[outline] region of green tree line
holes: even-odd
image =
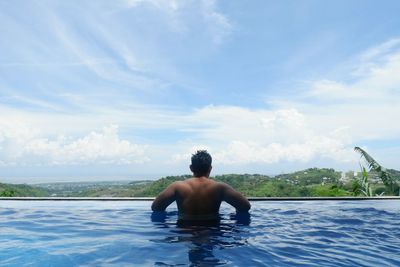
[[[217,175],[210,178],[218,181],[227,183],[247,197],[320,197],[327,196],[331,197],[340,196],[353,196],[360,195],[361,189],[354,186],[356,180],[358,184],[363,185],[361,175],[354,177],[353,172],[349,172],[346,180],[341,179],[343,173],[327,168],[310,168],[308,169],[286,174],[282,174],[272,177],[266,175],[254,174],[233,174]],[[183,175],[179,176],[169,176],[153,181],[149,181],[138,183],[133,181],[131,184],[96,188],[72,191],[68,187],[68,193],[60,196],[79,197],[153,197],[157,195],[170,184],[176,181],[181,181],[191,177],[191,175]],[[3,184],[0,183],[0,197],[40,197],[51,196],[53,192],[36,186]],[[371,183],[367,184],[371,191],[371,195],[391,195],[391,192],[387,190],[384,183]],[[395,182],[400,181],[400,172],[395,170],[386,170]],[[379,177],[379,174],[373,170],[368,172],[369,178]]]

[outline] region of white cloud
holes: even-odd
[[[304,141],[311,134],[310,129],[307,125],[307,118],[296,109],[283,109],[273,110],[261,109],[255,110],[233,106],[208,106],[198,110],[194,114],[190,115],[189,121],[193,121],[192,125],[198,125],[197,127],[186,129],[194,134],[200,135],[200,138],[207,140],[214,140],[220,142],[225,142],[229,140],[253,141],[258,143],[275,142],[280,142],[285,144],[301,140]]]
[[[373,47],[363,52],[359,55],[359,59],[355,59],[360,62],[355,66],[353,74],[356,75],[364,75],[369,73],[369,69],[373,68],[376,64],[381,64],[389,58],[395,53],[399,53],[400,38],[395,38]]]
[[[177,87],[195,91],[190,75],[182,74],[180,59],[201,58],[215,47],[215,43],[221,44],[233,29],[226,16],[217,10],[216,1],[148,1],[89,2],[85,2],[78,6],[71,2],[49,3],[28,3],[23,12],[12,6],[6,11],[12,14],[3,18],[2,23],[10,30],[5,32],[0,48],[5,51],[0,65],[7,69],[4,75],[5,79],[0,80],[0,87],[9,86],[16,96],[20,96],[19,102],[23,102],[33,91],[36,98],[49,101],[30,103],[41,108],[45,105],[51,105],[61,99],[47,97],[53,93],[60,92],[77,93],[104,101],[104,94],[110,94],[116,97],[121,96],[139,102],[138,98],[152,94],[158,96],[170,88],[173,90]],[[17,74],[29,70],[25,83],[29,85],[29,92],[26,85],[5,84],[14,79]]]
[[[358,156],[353,152],[353,147],[362,145],[366,142],[390,140],[397,140],[400,135],[400,126],[397,122],[400,111],[400,61],[400,40],[394,39],[369,50],[353,60],[352,71],[338,79],[326,79],[310,82],[308,89],[292,96],[285,95],[285,99],[276,99],[275,106],[270,109],[251,110],[247,108],[223,106],[210,106],[199,109],[191,115],[191,119],[196,127],[185,129],[197,136],[201,142],[208,140],[207,144],[213,152],[216,163],[231,165],[256,163],[271,164],[286,162],[306,162],[311,163],[321,159],[335,163],[351,162],[357,167]],[[394,161],[389,158],[383,157],[382,164]],[[185,143],[186,147],[191,143]],[[379,154],[379,149],[375,152]]]
[[[7,162],[37,164],[68,164],[139,163],[150,158],[164,158],[172,155],[168,161],[159,164],[173,164],[181,162],[188,162],[192,153],[199,149],[206,149],[213,153],[216,163],[228,165],[237,164],[259,163],[272,164],[282,162],[309,162],[319,158],[332,159],[339,162],[347,162],[353,159],[352,146],[348,128],[333,126],[320,132],[318,125],[310,123],[309,116],[294,108],[273,110],[254,110],[232,106],[207,106],[192,112],[181,113],[142,107],[141,111],[131,110],[119,111],[99,110],[96,116],[85,115],[69,118],[61,114],[37,117],[23,112],[14,112],[14,118],[3,117],[0,138],[0,160]],[[155,146],[156,140],[152,141],[148,139],[146,144],[134,144],[129,140],[120,140],[116,127],[105,128],[100,132],[89,130],[106,121],[109,115],[112,123],[124,124],[124,131],[135,131],[135,129],[152,129],[162,131],[172,129],[183,134],[182,139],[175,144],[167,143]],[[92,131],[88,134],[84,134],[85,131]],[[12,123],[19,120],[19,124]]]
[[[293,108],[272,110],[261,109],[257,110],[228,106],[208,106],[190,113],[166,112],[162,110],[143,109],[139,112],[131,111],[111,113],[107,110],[99,111],[97,116],[70,117],[70,123],[61,113],[38,118],[25,113],[15,113],[13,118],[3,117],[0,134],[0,161],[9,164],[37,164],[41,165],[72,164],[101,164],[105,163],[124,164],[133,164],[152,159],[161,159],[151,162],[155,165],[187,163],[192,153],[199,149],[207,149],[213,154],[216,164],[228,165],[257,163],[266,164],[273,164],[285,162],[312,162],[318,159],[332,160],[336,162],[355,162],[353,148],[353,136],[352,129],[335,123],[324,129],[314,121],[315,117]],[[161,132],[171,129],[183,133],[182,138],[174,144],[164,142],[156,146],[157,140],[148,139],[146,144],[134,144],[129,138],[125,140],[120,138],[116,127],[105,127],[102,132],[92,131],[88,134],[82,133],[106,121],[105,113],[118,120],[113,121],[124,124],[124,132],[139,129],[153,129]],[[81,125],[79,129],[70,125]],[[327,119],[323,115],[320,120]]]
[[[233,30],[233,26],[229,19],[223,14],[217,11],[216,10],[216,0],[204,0],[203,3],[204,8],[203,9],[203,15],[207,24],[209,30],[213,38],[213,42],[217,44],[222,43],[225,38],[230,35]]]
[[[201,145],[194,145],[189,148],[184,148],[186,151],[180,154],[176,154],[172,155],[171,160],[169,161],[171,164],[179,162],[190,162],[190,160],[191,156],[199,150],[205,150],[209,151],[212,149],[208,146],[199,144]]]
[[[213,155],[216,163],[229,165],[259,163],[266,164],[273,164],[281,162],[310,162],[316,159],[320,158],[342,162],[354,162],[355,158],[350,137],[346,128],[337,128],[333,127],[329,130],[324,132],[318,132],[315,125],[309,124],[307,116],[294,109],[266,110],[253,110],[235,107],[221,107],[209,106],[199,110],[191,116],[194,125],[199,127],[188,129],[196,136],[195,140],[206,143],[200,147],[208,148]],[[175,161],[186,161],[197,147],[189,141],[181,144],[177,149],[182,148],[183,152],[173,156]],[[187,147],[194,147],[191,151],[187,153]]]
[[[223,14],[217,10],[217,5],[215,0],[203,0],[199,1],[179,0],[166,1],[160,0],[129,0],[125,3],[131,8],[139,8],[142,6],[150,6],[167,15],[168,19],[166,22],[172,31],[183,33],[188,33],[193,30],[196,29],[206,30],[208,35],[209,35],[215,44],[220,44],[232,32],[233,28],[232,24],[225,14]]]
[[[106,127],[100,132],[94,131],[83,137],[75,139],[61,135],[51,139],[46,137],[42,137],[40,131],[32,131],[27,125],[14,125],[10,128],[2,128],[0,132],[0,159],[4,165],[42,165],[46,166],[57,165],[66,165],[105,164],[140,164],[150,160],[146,155],[146,146],[134,144],[126,140],[120,139],[118,135],[118,127],[114,125]]]
[[[380,45],[361,55],[362,60],[354,60],[359,63],[352,67],[357,73],[356,77],[349,80],[345,77],[341,80],[320,80],[312,83],[309,91],[305,93],[303,101],[288,101],[281,106],[295,106],[305,114],[313,124],[320,126],[320,129],[325,129],[334,125],[338,127],[347,127],[355,142],[363,142],[363,140],[373,140],[396,139],[400,134],[400,127],[396,122],[400,113],[400,75],[400,40],[396,39]]]
[[[164,154],[172,154],[171,162],[185,162],[200,144],[213,152],[216,162],[223,164],[258,163],[273,164],[283,162],[310,162],[322,158],[339,162],[355,161],[353,147],[364,140],[373,139],[397,138],[400,134],[400,128],[395,122],[400,111],[399,96],[400,80],[396,74],[400,68],[400,54],[392,44],[390,53],[384,53],[384,59],[374,59],[373,67],[365,62],[364,72],[355,79],[321,80],[312,82],[309,90],[300,98],[292,99],[288,97],[273,109],[253,109],[235,106],[209,106],[185,112],[164,107],[145,106],[124,108],[115,106],[111,107],[94,107],[89,105],[90,114],[76,115],[55,114],[35,117],[27,112],[4,111],[25,118],[24,122],[32,121],[32,127],[12,133],[3,131],[0,137],[3,156],[0,160],[4,162],[11,158],[20,159],[30,155],[38,161],[45,162],[50,159],[55,164],[61,162],[75,164],[75,159],[84,162],[134,162],[146,157],[145,147],[154,143],[134,145],[128,140],[120,140],[115,131],[95,133],[72,140],[49,138],[61,130],[68,135],[68,126],[75,125],[81,137],[83,130],[90,131],[102,125],[113,123],[124,126],[124,130],[145,129],[174,130],[182,134],[182,138],[174,145],[168,144],[160,145],[158,150],[153,148],[154,157]],[[31,138],[23,136],[27,133],[31,133],[30,128],[41,129],[45,133],[37,133]],[[11,145],[8,136],[13,136]],[[12,119],[7,118],[10,126]],[[78,97],[79,102],[85,98]],[[106,144],[99,147],[99,143]],[[355,69],[363,66],[357,65]],[[188,152],[188,147],[193,149]],[[162,151],[168,147],[168,151]],[[383,53],[374,52],[378,55]]]
[[[216,153],[215,156],[216,162],[224,164],[242,164],[257,163],[272,164],[282,162],[310,162],[318,158],[322,158],[334,160],[338,162],[351,162],[355,160],[352,149],[348,144],[342,142],[342,140],[331,137],[319,136],[312,136],[307,142],[301,143],[295,143],[284,145],[281,143],[271,143],[264,145],[258,143],[237,141],[231,142],[227,149],[221,152]]]
[[[134,164],[150,158],[148,147],[161,142],[157,148],[152,147],[151,158],[174,154],[170,162],[186,161],[197,148],[208,148],[221,164],[247,164],[252,163],[273,164],[283,162],[312,162],[316,159],[323,158],[337,162],[345,162],[353,160],[352,146],[367,139],[399,138],[400,128],[395,122],[400,111],[400,39],[393,39],[360,55],[347,77],[327,78],[311,82],[307,92],[293,96],[286,95],[282,104],[272,108],[254,109],[236,106],[207,106],[194,110],[179,110],[167,104],[163,107],[141,104],[137,91],[144,92],[151,98],[153,91],[162,90],[170,84],[177,83],[179,88],[187,86],[179,71],[179,58],[195,57],[212,44],[221,44],[233,30],[232,23],[227,16],[219,12],[216,1],[154,1],[131,0],[124,7],[113,4],[106,4],[114,7],[109,10],[99,9],[97,4],[83,3],[85,9],[93,12],[80,13],[75,4],[68,7],[58,5],[40,8],[34,12],[37,17],[44,17],[43,34],[18,21],[8,21],[8,25],[17,33],[5,37],[5,51],[13,52],[14,63],[26,59],[28,64],[40,68],[40,73],[33,72],[34,81],[40,83],[42,79],[36,79],[36,74],[43,74],[42,80],[49,84],[48,88],[35,87],[19,94],[13,94],[14,87],[3,95],[18,101],[21,106],[33,105],[41,108],[42,113],[19,110],[17,104],[13,110],[0,107],[0,164]],[[152,140],[143,134],[141,143],[132,142],[133,136],[121,140],[116,127],[107,127],[100,131],[102,125],[119,124],[124,132],[134,133],[136,129],[157,131],[160,137],[167,131],[182,134],[179,141]],[[64,100],[73,103],[85,112],[71,110],[51,98],[50,87]],[[87,79],[91,75],[86,71],[70,71],[83,66],[102,79]],[[51,70],[67,65],[65,76]],[[182,47],[188,50],[180,55]],[[65,82],[65,88],[57,90]],[[80,81],[76,83],[69,82],[76,79]],[[29,93],[36,89],[37,93]]]
[[[358,59],[354,59],[355,62],[348,77],[343,77],[345,81],[322,80],[315,81],[311,83],[311,89],[309,92],[309,96],[319,99],[330,100],[336,100],[349,101],[368,104],[379,102],[391,102],[400,98],[400,75],[398,75],[400,68],[400,39],[394,39],[370,49],[360,55]],[[351,80],[346,82],[349,78],[353,78]]]
[[[342,136],[330,141],[325,140],[334,147],[339,148],[343,146],[344,150],[331,151],[332,155],[339,155],[335,159],[341,157],[342,151],[349,151],[348,148],[352,146],[360,146],[376,142],[391,143],[400,136],[400,127],[397,122],[400,111],[400,80],[400,39],[394,39],[372,48],[352,60],[350,68],[348,61],[343,69],[338,68],[336,72],[348,71],[340,77],[333,79],[323,79],[309,82],[307,89],[292,95],[287,95],[283,98],[274,100],[274,109],[281,109],[294,108],[306,118],[308,124],[312,126],[313,132],[318,136],[329,137],[330,132]],[[370,153],[383,155],[381,163],[392,162],[391,155],[379,152],[387,149],[376,146],[375,150]],[[342,140],[342,144],[334,144],[335,140]],[[399,166],[391,166],[397,168]]]

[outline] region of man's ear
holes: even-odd
[[[208,177],[210,175],[212,168],[212,166],[210,166],[208,172]]]

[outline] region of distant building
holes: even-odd
[[[341,176],[339,180],[341,182],[345,183],[349,181],[349,179],[346,174],[345,172],[341,172]]]

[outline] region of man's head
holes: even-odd
[[[199,150],[194,154],[192,155],[190,168],[193,173],[195,177],[206,176],[210,175],[211,169],[212,158],[210,155],[206,150]]]

